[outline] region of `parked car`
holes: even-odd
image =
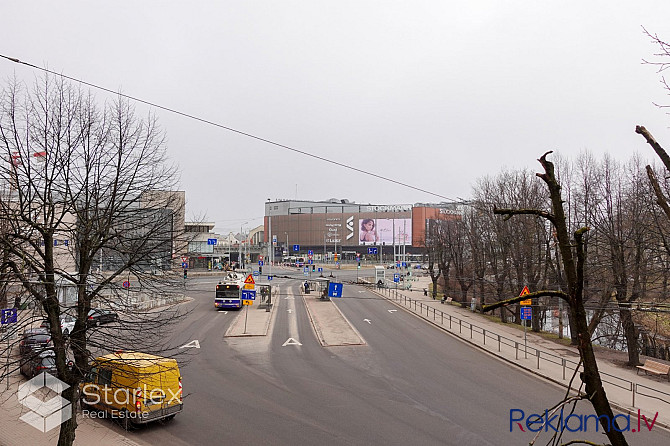
[[[90,370],[80,385],[82,403],[100,410],[117,414],[127,430],[131,425],[142,424],[158,420],[169,421],[183,410],[181,374],[176,360],[138,352],[118,352],[96,358],[91,364]],[[107,399],[109,395],[121,395],[123,397]]]
[[[72,317],[67,315],[61,317],[61,329],[64,336],[68,336],[74,329],[74,327],[76,320]],[[48,320],[44,320],[40,326],[40,327],[45,328],[48,330],[50,329],[50,325]]]
[[[23,358],[20,363],[20,372],[26,377],[31,378],[43,372],[49,373],[53,375],[57,374],[55,358],[55,352],[52,350],[45,350],[34,355],[28,358]]]
[[[394,269],[398,266],[397,265],[396,263],[389,263],[391,264],[387,264],[386,268],[389,269]]]
[[[34,356],[36,352],[43,351],[54,346],[51,340],[51,336],[47,329],[43,328],[26,328],[22,334],[19,344],[19,352],[22,358],[27,357]]]
[[[117,313],[113,311],[104,309],[91,309],[88,314],[87,322],[89,326],[95,326],[106,323],[114,322],[119,320],[119,317]]]

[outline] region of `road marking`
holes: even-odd
[[[221,312],[221,311],[216,312],[219,314],[226,314],[229,312],[225,311]]]
[[[289,312],[287,313],[292,313],[292,309],[289,308],[287,311]]]
[[[369,319],[365,319],[363,320],[369,324],[371,324],[371,320]]]
[[[181,348],[192,348],[192,347],[196,348],[200,348],[200,345],[198,340],[194,340],[180,347]]]
[[[287,300],[294,300],[294,297],[288,296],[284,298]]]
[[[391,309],[387,310],[390,314],[391,313],[398,311],[395,309]]]
[[[293,338],[289,338],[282,346],[293,345],[297,345],[301,346],[302,344],[298,342],[298,341]]]

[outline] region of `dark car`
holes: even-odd
[[[53,375],[57,373],[56,369],[55,354],[54,350],[47,350],[38,353],[29,358],[22,359],[20,365],[20,372],[24,375],[29,378],[33,377],[43,372],[49,373]]]
[[[34,352],[40,352],[53,347],[53,343],[51,341],[51,336],[49,332],[46,328],[28,328],[22,333],[19,345],[19,352],[21,357],[34,356]]]
[[[119,320],[119,317],[117,313],[110,310],[100,309],[91,309],[88,314],[87,323],[88,321],[89,326],[95,326],[106,323],[114,322]]]

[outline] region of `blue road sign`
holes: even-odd
[[[217,239],[211,239],[211,238],[207,240],[207,244],[210,245],[217,245]]]
[[[268,278],[269,281],[273,280],[273,276],[269,275]]]
[[[308,264],[313,264],[313,260],[311,259],[309,259],[308,262]]]
[[[321,267],[317,268],[318,273],[319,272],[322,272],[324,270],[322,269],[324,268]]]
[[[313,255],[313,250],[308,250],[308,255],[311,256]]]
[[[402,267],[406,267],[407,265],[407,263],[406,262],[402,262]]]
[[[342,283],[337,283],[331,282],[330,284],[329,282],[328,292],[328,296],[333,297],[342,297],[343,285]]]
[[[264,261],[260,260],[259,259],[258,264],[259,266],[263,266],[264,265]]]
[[[9,309],[2,309],[1,312],[0,319],[0,323],[3,325],[17,322],[17,309],[15,308],[11,308]]]
[[[378,254],[378,248],[376,247],[368,247],[368,254],[374,255]]]
[[[258,272],[260,271],[254,270],[253,272],[253,276],[259,276],[260,273]]]
[[[293,246],[293,250],[294,252],[298,252],[300,248],[300,247],[298,244],[294,244]]]
[[[254,290],[242,290],[242,293],[241,298],[244,300],[255,300],[256,298],[256,291]]]
[[[182,267],[183,269],[187,269],[188,267],[188,263],[186,262],[182,262]]]
[[[520,310],[521,310],[520,316],[522,321],[523,320],[531,320],[532,318],[532,308],[529,306],[522,306]]]
[[[398,274],[394,274],[393,277],[393,281],[395,282],[399,282],[400,278],[400,275]]]

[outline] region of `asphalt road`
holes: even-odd
[[[179,346],[198,341],[200,348],[179,348],[185,396],[185,410],[169,423],[146,426],[131,433],[129,437],[140,443],[160,446],[225,444],[240,445],[499,445],[528,444],[535,434],[521,431],[514,425],[510,433],[510,409],[520,409],[527,413],[542,413],[562,398],[563,390],[496,359],[454,338],[365,289],[346,284],[344,296],[335,303],[367,342],[359,346],[322,347],[315,336],[299,291],[302,275],[294,273],[296,280],[275,278],[273,284],[281,289],[270,333],[264,337],[225,338],[224,334],[237,312],[217,312],[213,306],[214,279],[189,279],[193,301],[187,304],[191,312],[179,323],[170,344]],[[631,445],[670,445],[670,435],[656,427],[651,431],[627,435]],[[607,440],[593,428],[591,432],[564,435],[563,440],[582,438],[603,443]],[[580,403],[574,413],[591,414],[590,403]]]

